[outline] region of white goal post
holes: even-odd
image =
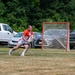
[[[47,48],[53,48],[57,49],[55,48],[59,49],[57,48],[62,49],[63,48],[67,51],[69,51],[70,50],[69,45],[69,39],[70,27],[70,23],[68,22],[43,22],[42,27],[42,49]]]

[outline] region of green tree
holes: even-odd
[[[33,25],[33,30],[36,31],[41,31],[42,27],[42,22],[70,22],[71,26],[71,30],[74,30],[75,28],[75,20],[74,22],[75,18],[75,0],[21,0],[23,1],[19,0],[0,0],[0,22],[8,23],[15,31],[24,31],[22,30],[26,29],[27,25],[29,24]]]

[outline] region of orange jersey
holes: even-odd
[[[35,35],[34,34],[33,32],[29,32],[26,28],[26,31],[25,29],[22,36],[24,35],[27,40],[28,40],[31,35]],[[18,41],[22,40],[22,37],[21,37]]]
[[[31,35],[35,35],[34,34],[33,32],[30,32],[26,29],[27,30],[24,30],[23,35],[23,37],[24,35],[27,40]]]
[[[23,35],[26,36],[31,37],[29,36],[33,35],[33,32],[29,32],[28,30],[24,30]]]

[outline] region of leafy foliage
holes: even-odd
[[[41,31],[42,27],[42,22],[65,22],[63,21],[68,22],[72,23],[71,24],[71,30],[74,30],[75,26],[75,0],[0,0],[0,22],[8,23],[15,31],[23,31],[27,26],[29,24],[33,25],[33,30],[36,31]]]

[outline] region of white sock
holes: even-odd
[[[9,51],[9,56],[11,54],[13,50],[11,48]]]
[[[26,52],[26,50],[25,48],[23,52],[22,52],[21,56],[24,56]]]

